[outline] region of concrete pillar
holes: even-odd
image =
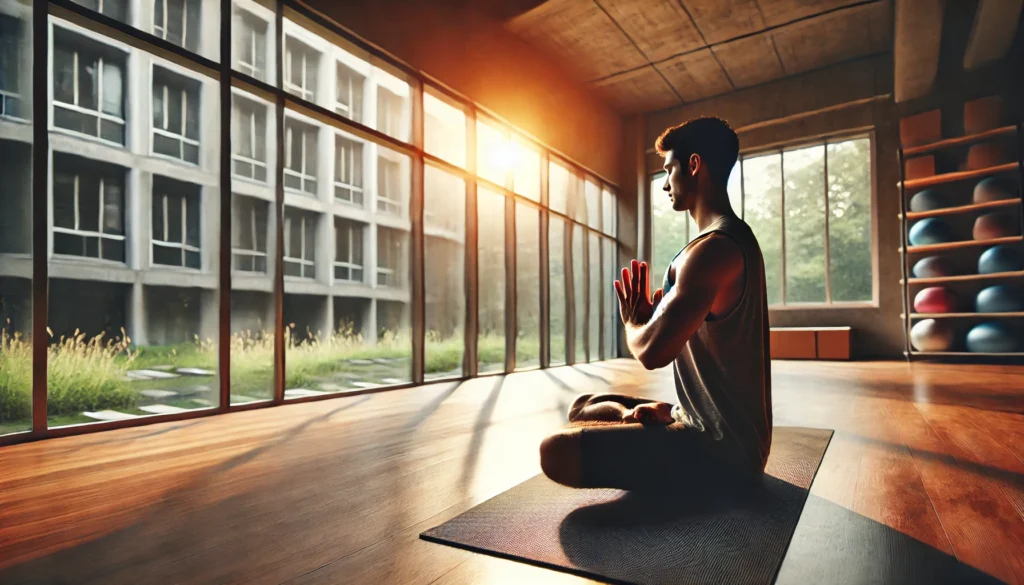
[[[137,282],[132,285],[128,297],[128,305],[126,329],[129,337],[135,346],[149,345],[146,318],[145,288],[141,283]]]
[[[219,312],[218,295],[216,290],[210,290],[204,289],[200,291],[200,306],[199,311],[200,317],[200,321],[198,329],[198,334],[201,340],[215,341],[218,339],[219,323]]]
[[[378,237],[378,224],[375,222],[369,224],[363,231],[364,235],[363,244],[363,261],[364,271],[363,282],[372,288],[376,288],[377,284],[376,270],[378,265],[377,243]]]
[[[327,295],[324,299],[323,303],[324,307],[318,327],[321,339],[324,340],[332,336],[335,330],[334,315],[334,299],[332,295]]]
[[[362,334],[364,341],[367,345],[376,345],[378,340],[377,309],[377,299],[373,298],[367,303],[362,322]]]
[[[316,228],[314,257],[316,276],[316,280],[329,285],[333,282],[333,267],[335,243],[334,224],[333,213],[316,214]]]

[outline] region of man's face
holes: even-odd
[[[663,189],[671,199],[673,210],[678,211],[685,211],[694,208],[696,193],[696,182],[689,179],[688,161],[676,159],[674,153],[670,151],[665,157],[664,168],[667,173]]]

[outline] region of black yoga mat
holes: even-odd
[[[801,513],[811,483],[831,437],[831,430],[776,426],[763,486],[748,492],[695,495],[634,493],[608,489],[579,490],[563,487],[539,475],[420,535],[423,539],[615,583],[708,585],[721,583],[767,585],[774,581]]]

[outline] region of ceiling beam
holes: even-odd
[[[1001,58],[1006,55],[1013,43],[1018,27],[1024,0],[980,0],[968,41],[964,59],[964,69],[969,72],[981,66]]]
[[[943,16],[945,4],[944,0],[896,0],[895,14],[894,65],[894,87],[895,101],[899,103],[922,97],[931,90],[937,76],[942,33]]]

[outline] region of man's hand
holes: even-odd
[[[663,290],[659,288],[652,297],[650,293],[648,265],[644,262],[638,262],[635,258],[631,263],[631,268],[622,268],[622,281],[616,280],[614,286],[619,300],[621,321],[626,325],[640,326],[649,322],[655,310],[663,297]]]

